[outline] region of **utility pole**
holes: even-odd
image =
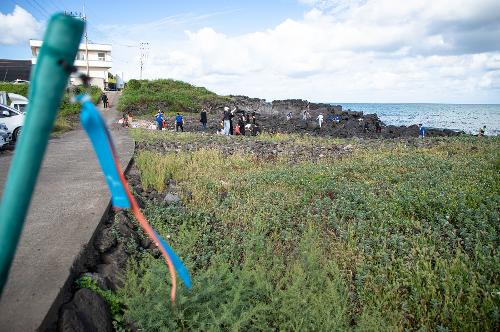
[[[88,49],[88,34],[87,32],[88,28],[87,27],[88,23],[86,18],[85,7],[85,1],[83,4],[83,19],[85,22],[85,40],[86,56],[85,54],[86,62],[86,73],[87,77],[90,77],[89,72],[89,68]]]
[[[148,58],[149,48],[149,42],[142,42],[139,44],[140,52],[140,78],[142,81],[142,75],[144,63],[147,58]]]
[[[83,15],[81,12],[65,11],[64,14],[77,18],[79,18],[86,22],[85,27],[85,48],[86,54],[85,52],[86,70],[86,74],[88,78],[89,76],[89,69],[88,50],[88,42],[87,25],[88,23],[86,18],[85,9],[85,3],[83,6]]]

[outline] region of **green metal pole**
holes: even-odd
[[[32,73],[29,94],[29,103],[24,125],[19,140],[16,145],[15,153],[9,171],[0,208],[0,296],[6,282],[22,229],[47,144],[70,73],[61,63],[72,65],[74,61],[84,29],[84,21],[62,14],[55,14],[49,21],[42,46]]]

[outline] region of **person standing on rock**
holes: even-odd
[[[238,125],[240,129],[240,132],[242,136],[245,136],[245,121],[244,116],[241,116],[240,118],[239,116]]]
[[[319,124],[319,128],[321,129],[323,121],[324,121],[324,118],[322,114],[319,114],[317,118]]]
[[[207,113],[205,108],[203,108],[200,114],[200,121],[202,129],[205,130],[207,127]]]
[[[332,123],[332,127],[336,126],[335,125],[335,117],[333,113],[330,113],[327,117],[327,123],[330,122]]]
[[[224,107],[223,119],[224,129],[224,135],[228,136],[230,133],[230,116],[229,109],[228,107]]]
[[[290,121],[292,117],[292,112],[289,112],[287,115],[287,121]]]
[[[375,125],[376,127],[376,131],[377,133],[381,133],[382,128],[381,125],[380,121],[376,121]]]
[[[252,113],[252,122],[255,126],[256,122],[256,113],[254,110]]]
[[[309,110],[310,108],[309,103],[306,108],[303,112],[303,117],[302,117],[304,121],[306,121],[310,118],[310,114]]]
[[[479,132],[478,137],[484,137],[485,135],[486,130],[486,126],[482,126],[484,127],[480,128]]]
[[[162,130],[164,120],[163,113],[161,110],[158,110],[158,112],[155,117],[155,119],[157,126],[156,125],[157,130]]]
[[[178,113],[177,114],[175,120],[176,118],[176,133],[180,127],[181,131],[182,133],[183,131],[183,116]]]
[[[236,110],[236,106],[235,108],[234,106],[230,113],[229,117],[230,121],[230,127],[229,134],[232,135],[234,134],[234,130],[233,119],[235,115],[234,115]]]
[[[422,124],[419,124],[419,138],[423,138],[421,139],[425,138],[425,133],[426,131]]]

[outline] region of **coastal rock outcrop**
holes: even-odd
[[[222,112],[224,107],[227,106],[231,108],[236,107],[239,111],[250,112],[256,112],[259,114],[268,116],[273,115],[277,116],[281,115],[285,115],[289,112],[291,112],[297,116],[309,106],[310,111],[311,110],[326,112],[335,112],[335,114],[342,112],[342,105],[334,105],[323,103],[313,103],[306,100],[298,99],[276,100],[269,102],[264,99],[254,98],[238,95],[230,95],[226,103],[224,104],[220,103],[209,105],[214,112]]]

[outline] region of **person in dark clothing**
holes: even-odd
[[[128,128],[129,126],[129,115],[127,113],[123,113],[122,118],[122,127]]]
[[[108,108],[108,98],[106,94],[104,92],[101,96],[101,97],[103,104],[104,108]]]
[[[233,110],[229,113],[230,127],[229,129],[230,135],[234,135],[234,130],[233,123],[234,113],[236,109],[237,108],[233,108]]]
[[[233,121],[233,116],[230,112],[229,117],[229,135],[233,135],[234,134]]]
[[[244,118],[242,115],[239,119],[238,124],[240,128],[240,131],[241,135],[245,136],[245,123]]]
[[[207,113],[205,108],[203,108],[200,114],[200,120],[202,128],[202,129],[206,129],[207,127]]]
[[[335,126],[335,117],[333,113],[330,113],[327,117],[327,123],[330,122],[332,123],[332,126]]]
[[[255,126],[256,122],[256,113],[254,110],[252,113],[252,122]]]
[[[249,124],[251,122],[250,115],[248,112],[246,115],[246,123]]]
[[[183,119],[182,115],[179,114],[181,113],[177,113],[176,118],[176,130],[177,132],[180,127],[181,131],[182,133],[183,131]]]
[[[381,129],[382,129],[380,122],[381,121],[377,121],[375,125],[376,127],[376,131],[377,133],[381,133]]]
[[[419,138],[420,138],[424,139],[425,137],[426,131],[422,124],[419,124]]]
[[[252,136],[256,136],[261,133],[260,127],[257,123],[254,123],[252,127]]]

